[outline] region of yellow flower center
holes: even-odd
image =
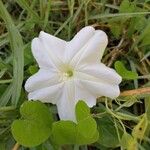
[[[66,74],[68,77],[72,77],[73,75],[73,71],[71,70],[67,70]]]
[[[65,81],[72,78],[74,74],[74,72],[73,68],[68,65],[66,65],[61,68],[63,68],[62,71],[62,80]]]
[[[73,71],[72,70],[68,70],[64,72],[63,75],[63,79],[65,80],[72,77],[73,75]]]

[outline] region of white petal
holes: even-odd
[[[26,91],[31,92],[35,90],[38,90],[39,89],[48,87],[58,83],[59,81],[60,83],[60,77],[58,73],[59,72],[56,72],[52,67],[51,71],[49,68],[49,70],[41,69],[35,74],[28,79],[25,84],[25,87]]]
[[[50,58],[47,52],[44,48],[44,46],[39,39],[40,38],[34,38],[32,41],[31,48],[32,46],[32,52],[34,57],[39,65],[40,68],[45,68],[43,69],[51,68],[55,68],[55,66],[51,59]]]
[[[93,94],[89,93],[91,92],[89,91],[77,80],[76,82],[76,86],[74,87],[76,87],[75,92],[75,99],[78,103],[79,100],[82,100],[86,102],[86,104],[90,107],[94,107],[92,106],[96,105],[96,100],[97,96],[96,98]]]
[[[102,63],[97,64],[97,63],[93,64],[86,64],[79,66],[78,71],[85,73],[100,79],[101,80],[114,84],[118,84],[120,83],[122,79],[120,75],[113,69],[110,68],[106,66]]]
[[[82,100],[86,102],[89,107],[94,107],[92,106],[96,105],[96,97],[88,92],[80,83],[80,82],[73,79],[74,80],[70,80],[65,83],[63,93],[62,91],[62,95],[60,99],[57,103],[57,107],[59,116],[61,120],[71,120],[76,122],[75,112],[75,108],[76,104],[79,100]]]
[[[100,30],[96,30],[94,35],[93,35],[89,41],[87,41],[87,42],[81,50],[77,53],[76,54],[71,61],[71,65],[74,66],[76,66],[76,68],[80,65],[86,63],[92,63],[90,62],[95,63],[96,61],[96,63],[100,62],[101,58],[102,58],[103,54],[108,42],[107,36],[104,32]]]
[[[82,50],[82,48],[89,40],[94,34],[95,33],[95,29],[91,26],[87,26],[87,27],[82,28],[74,37],[71,41],[67,43],[65,55],[67,61],[69,62],[78,51],[80,51],[81,48]]]
[[[63,59],[64,55],[66,46],[66,41],[63,40],[47,33],[42,31],[41,30],[39,37],[42,41],[49,51],[51,51],[52,54],[58,57],[58,59],[64,60]]]
[[[92,94],[96,97],[105,96],[110,98],[114,98],[118,97],[120,93],[119,86],[117,84],[113,84],[109,82],[103,81],[103,80],[90,75],[83,73],[79,72],[77,73],[76,74],[76,75],[78,79],[82,85],[84,87]]]
[[[63,89],[63,83],[58,83],[60,84],[53,85],[49,87],[44,88],[37,90],[36,90],[32,92],[30,92],[28,96],[29,100],[39,100],[43,102],[56,104],[59,99]]]
[[[32,50],[33,54],[36,59],[38,63],[41,68],[47,68],[51,67],[55,68],[60,69],[61,67],[62,62],[60,58],[63,60],[63,54],[66,46],[66,42],[60,39],[46,33],[42,31],[41,30],[39,37],[40,38],[34,38],[32,42]]]
[[[75,115],[75,104],[76,106],[75,97],[75,92],[74,81],[72,80],[68,80],[70,81],[65,82],[64,88],[61,96],[59,101],[57,103],[57,107],[59,116],[61,120],[71,120],[75,121],[76,120]]]

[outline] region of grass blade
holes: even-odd
[[[22,38],[18,30],[14,24],[9,14],[1,0],[0,1],[0,15],[4,21],[5,21],[8,32],[9,40],[10,44],[13,54],[13,82],[12,88],[13,86],[13,91],[11,97],[12,95],[12,104],[16,106],[18,102],[20,96],[21,90],[23,79],[23,73],[24,61],[23,44]]]

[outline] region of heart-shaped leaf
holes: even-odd
[[[116,122],[117,125],[115,125],[115,124],[112,117],[110,115],[106,114],[105,116],[95,119],[97,120],[99,135],[100,135],[98,140],[97,143],[106,147],[118,147],[120,143],[119,141],[118,134],[119,132],[120,137],[121,137],[123,133],[120,124]],[[99,105],[99,106],[97,110],[96,111],[97,113],[101,113],[106,112],[106,109],[104,105],[100,104]]]
[[[31,147],[36,146],[44,142],[49,137],[51,133],[52,123],[52,115],[47,107],[42,103],[38,101],[27,101],[22,105],[20,109],[21,119],[15,120],[13,123],[11,127],[13,136],[18,143],[24,146]]]
[[[123,79],[130,80],[138,78],[138,74],[135,72],[129,71],[125,68],[124,64],[120,61],[116,61],[115,64],[115,69],[117,72]]]
[[[77,123],[75,123],[71,121],[60,121],[56,122],[53,124],[52,133],[53,138],[56,143],[60,145],[71,144],[76,144],[80,145],[89,144],[96,142],[99,136],[97,129],[97,125],[96,122],[91,116],[89,107],[87,106],[85,102],[81,101],[79,101],[76,106],[76,115]]]

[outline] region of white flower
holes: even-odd
[[[104,32],[100,30],[95,30],[92,26],[88,26],[80,30],[72,40],[68,42],[41,31],[39,37],[33,39],[32,44],[32,52],[36,60],[39,65],[40,69],[36,74],[30,77],[27,81],[25,85],[25,89],[29,92],[28,98],[31,100],[39,100],[43,102],[55,104],[57,105],[58,112],[60,119],[65,120],[71,120],[75,121],[75,106],[78,100],[84,100],[90,108],[96,104],[96,98],[102,96],[110,97],[111,98],[115,98],[119,96],[120,92],[118,84],[121,82],[121,78],[114,70],[107,67],[104,64],[100,63],[100,59],[101,59],[108,42],[107,36]]]

